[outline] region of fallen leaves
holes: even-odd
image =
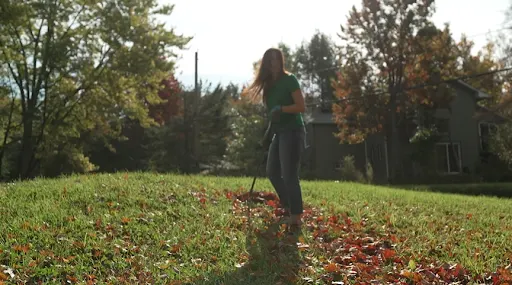
[[[435,260],[430,260],[426,258],[416,260],[409,256],[403,256],[398,253],[394,246],[402,241],[393,231],[393,223],[390,216],[386,217],[386,226],[383,231],[372,228],[368,224],[368,219],[364,218],[357,222],[345,214],[327,214],[314,207],[306,207],[303,216],[308,244],[302,235],[296,244],[297,250],[307,255],[302,261],[302,272],[308,276],[305,280],[311,284],[315,280],[321,280],[327,284],[372,284],[376,283],[401,284],[408,284],[412,282],[416,284],[466,284],[471,281],[492,280],[493,284],[504,284],[512,278],[511,269],[501,269],[494,273],[485,276],[473,274],[458,264],[441,264]],[[252,202],[257,205],[251,209],[251,213],[258,213],[264,223],[278,220],[282,212],[279,208],[279,202],[277,197],[274,193],[254,192],[251,197],[248,192],[236,195],[232,192],[227,192],[226,198],[233,201],[233,214],[238,215],[243,215],[246,208],[242,203]],[[246,223],[247,219],[242,219],[241,223]],[[280,238],[280,231],[275,236]],[[321,265],[321,270],[314,269]],[[473,217],[468,215],[468,220]]]
[[[339,272],[340,269],[337,263],[330,263],[324,266],[324,270],[329,273],[335,273]]]
[[[131,218],[127,217],[123,217],[121,218],[121,222],[123,225],[127,225],[131,220]]]
[[[26,253],[30,250],[31,246],[30,244],[25,244],[23,245],[15,245],[12,247],[15,252],[21,252]]]
[[[394,250],[390,249],[384,249],[381,254],[382,255],[382,259],[385,261],[391,260],[396,256],[396,252]],[[400,260],[396,260],[394,261],[400,262]]]

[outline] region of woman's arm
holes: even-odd
[[[304,113],[305,111],[305,102],[303,94],[300,88],[292,92],[292,97],[294,101],[294,105],[282,106],[281,111],[284,113]]]

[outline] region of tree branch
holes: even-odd
[[[34,93],[36,89],[36,78],[37,74],[36,70],[37,62],[37,58],[39,51],[39,43],[41,35],[41,31],[44,24],[44,19],[43,19],[40,26],[39,27],[38,31],[37,36],[33,36],[32,29],[29,29],[30,33],[32,36],[34,43],[33,65],[32,68],[32,89]],[[36,95],[39,92],[37,91]]]
[[[72,26],[85,9],[85,2],[84,2],[71,23],[66,29],[66,30],[63,34],[60,39],[61,40],[68,34],[72,27]]]
[[[4,134],[4,138],[1,146],[0,147],[0,165],[1,166],[3,162],[3,158],[5,153],[5,149],[10,134],[12,122],[13,113],[14,113],[15,100],[16,96],[12,96],[12,100],[11,101],[9,115],[7,125]],[[0,168],[0,175],[2,170],[0,167]]]
[[[83,84],[74,91],[72,95],[71,95],[66,98],[71,98],[83,90],[88,90],[95,82],[101,75],[103,73],[105,65],[112,57],[116,52],[117,50],[110,54],[110,55],[109,59],[105,61],[105,59],[112,49],[110,46],[108,49],[103,55],[100,61],[94,70],[95,72],[99,70],[98,74],[91,80],[87,84]],[[79,98],[73,102],[69,108],[64,115],[59,117],[55,118],[56,121],[60,121],[64,119],[73,111],[76,106],[81,100],[84,96],[79,96]],[[69,101],[70,100],[65,100],[64,105],[65,106]]]
[[[24,45],[21,37],[17,29],[16,28],[11,26],[11,27],[14,32],[14,34],[18,41],[20,46],[19,46],[23,57],[23,61],[24,71],[26,93],[27,100],[31,101],[30,100],[31,96],[30,88],[29,83],[30,85],[30,79],[28,71],[28,66],[27,59],[28,61],[27,55],[25,49],[25,45]]]
[[[46,37],[44,50],[44,54],[41,55],[43,60],[38,78],[37,83],[35,86],[34,93],[38,95],[42,85],[43,81],[47,81],[50,74],[53,70],[54,66],[52,64],[50,69],[47,68],[49,63],[51,54],[50,49],[51,43],[52,37],[53,39],[54,31],[55,19],[51,18],[47,20],[47,24],[48,30],[46,33]],[[37,103],[37,96],[34,97],[36,98],[32,100],[31,103],[35,107]]]
[[[22,106],[22,113],[23,115],[26,111],[26,107],[25,105],[26,99],[23,86],[21,79],[21,75],[17,74],[17,72],[15,72],[8,58],[7,64],[8,68],[9,68],[10,72],[14,79],[20,91]],[[6,54],[5,51],[4,49],[4,54]]]

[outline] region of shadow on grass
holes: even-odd
[[[393,188],[423,192],[445,193],[448,194],[457,194],[473,196],[483,196],[505,198],[512,198],[512,183],[475,183],[473,184],[449,184],[427,185],[396,185],[390,186]]]
[[[255,227],[254,218],[248,221],[247,237],[245,243],[248,257],[246,262],[242,264],[234,271],[221,274],[212,274],[203,277],[203,280],[193,284],[212,285],[262,284],[297,284],[296,282],[300,266],[302,262],[299,253],[297,243],[301,233],[300,230],[289,232],[284,229],[284,223],[277,220],[265,221],[261,227]]]

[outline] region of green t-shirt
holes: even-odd
[[[298,89],[300,89],[300,85],[295,75],[290,73],[282,76],[274,85],[268,92],[266,100],[266,104],[269,117],[270,115],[270,111],[273,107],[278,106],[285,106],[294,104],[292,93]],[[278,122],[274,124],[277,129],[294,129],[299,128],[304,126],[303,117],[301,113],[286,113],[282,112]]]

